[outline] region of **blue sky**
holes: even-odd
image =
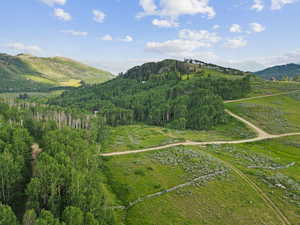
[[[195,58],[205,61],[246,70],[254,71],[269,66],[293,62],[300,63],[300,31],[299,27],[300,15],[300,0],[152,0],[25,0],[11,0],[1,2],[0,27],[0,52],[15,54],[23,52],[41,56],[60,56],[72,58],[117,73],[128,69],[133,66],[149,61],[155,61],[167,58]]]

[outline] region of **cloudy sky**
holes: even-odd
[[[133,66],[149,61],[156,61],[166,58],[192,58],[251,71],[255,71],[269,66],[294,62],[300,64],[300,31],[299,27],[300,15],[300,0],[25,0],[10,0],[1,2],[0,27],[0,51],[11,54],[28,53],[40,56],[60,56],[69,57],[116,73],[124,71]]]

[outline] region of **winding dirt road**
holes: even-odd
[[[220,141],[198,142],[188,141],[184,142],[180,142],[166,145],[154,147],[144,149],[125,151],[121,152],[103,153],[99,155],[104,157],[125,155],[141,153],[166,149],[171,147],[182,146],[201,146],[210,145],[217,144],[215,145],[228,144],[238,144],[255,142],[269,139],[273,139],[290,136],[296,136],[300,135],[300,131],[299,133],[290,133],[277,135],[273,135],[266,132],[252,123],[228,110],[224,111],[229,114],[231,116],[242,122],[255,131],[257,135],[257,137],[249,139],[230,141]],[[224,103],[237,102],[253,99],[268,97],[272,96],[285,95],[290,93],[299,92],[300,90],[296,90],[296,91],[287,92],[283,93],[279,93],[271,95],[259,96],[255,97],[236,100],[229,101],[225,101]]]

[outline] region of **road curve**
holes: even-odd
[[[276,135],[272,135],[266,132],[249,121],[241,117],[226,109],[225,112],[229,114],[231,116],[242,122],[255,131],[258,137],[254,138],[241,140],[229,141],[220,141],[198,142],[188,141],[184,142],[180,142],[166,145],[154,147],[143,149],[136,150],[132,150],[120,152],[104,153],[98,155],[100,156],[107,157],[112,156],[116,156],[141,153],[166,149],[171,147],[182,146],[201,146],[210,145],[217,144],[215,145],[228,144],[238,144],[255,142],[264,140],[273,139],[290,136],[296,136],[300,135],[300,133],[291,133]],[[283,95],[300,91],[300,90],[296,90],[296,91],[287,92],[274,94],[272,95],[259,96],[255,97],[229,101],[225,101],[224,103],[237,102],[247,100],[267,97],[274,96]]]

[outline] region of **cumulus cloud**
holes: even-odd
[[[203,43],[198,41],[188,40],[184,40],[179,39],[175,40],[170,40],[163,42],[148,42],[146,46],[148,50],[149,50],[160,53],[171,55],[179,53],[179,54],[193,51],[200,47],[210,47],[210,45],[206,43]]]
[[[54,10],[54,16],[60,19],[61,20],[66,21],[70,21],[72,18],[72,16],[68,13],[63,10],[65,9],[57,8],[55,9]]]
[[[67,0],[39,0],[42,2],[50,6],[53,6],[57,4],[58,5],[65,5]]]
[[[274,10],[279,10],[286,5],[289,4],[295,3],[297,0],[272,0],[271,9]]]
[[[99,23],[103,23],[106,16],[107,15],[103,12],[99,10],[93,10],[92,12],[94,16],[94,21]]]
[[[140,0],[140,4],[144,11],[138,14],[138,17],[140,17],[152,15],[158,15],[166,17],[170,17],[174,19],[178,18],[179,16],[186,15],[192,15],[201,14],[205,15],[209,18],[213,18],[216,14],[214,8],[209,5],[210,0],[179,0],[181,1],[175,0],[160,0],[159,3],[159,7],[156,5],[154,0]]]
[[[162,42],[148,42],[146,45],[146,50],[163,55],[178,58],[178,57],[182,58],[189,57],[205,59],[209,59],[215,58],[215,54],[210,51],[199,51],[200,48],[210,48],[222,39],[214,32],[210,32],[206,30],[194,30],[184,29],[179,31],[178,36],[180,38],[173,40],[169,40]]]
[[[229,48],[233,48],[233,49],[237,48],[241,48],[247,46],[248,42],[248,41],[243,38],[243,37],[239,37],[237,38],[229,39],[225,42],[224,47]]]
[[[88,34],[88,32],[79,31],[71,30],[64,30],[61,32],[75,36],[87,36]]]
[[[42,52],[42,50],[39,46],[35,45],[28,45],[18,42],[11,42],[6,45],[6,48],[16,51],[20,52],[33,53],[38,53]]]
[[[178,27],[179,25],[179,23],[172,21],[168,20],[164,20],[154,19],[152,22],[153,25],[156,26],[160,27],[161,28],[167,28]]]
[[[220,25],[215,25],[211,28],[214,30],[216,30],[220,28]]]
[[[179,35],[180,38],[183,39],[191,40],[196,41],[201,41],[205,43],[216,43],[220,41],[222,39],[214,32],[210,32],[206,30],[196,30],[182,29],[184,30],[180,30]]]
[[[254,2],[251,8],[252,9],[257,11],[258,12],[262,11],[264,8],[264,4],[262,0],[254,0]]]
[[[108,35],[103,35],[105,36],[101,37],[101,40],[106,41],[112,41],[113,39],[111,35],[107,34]]]
[[[251,23],[249,24],[252,31],[257,33],[265,31],[266,28],[264,28],[266,27],[258,23]]]
[[[132,42],[134,40],[133,37],[132,37],[128,35],[127,34],[124,38],[120,39],[121,41],[126,42]]]
[[[233,33],[241,33],[242,31],[242,29],[240,25],[238,24],[232,24],[230,27],[229,31]]]

